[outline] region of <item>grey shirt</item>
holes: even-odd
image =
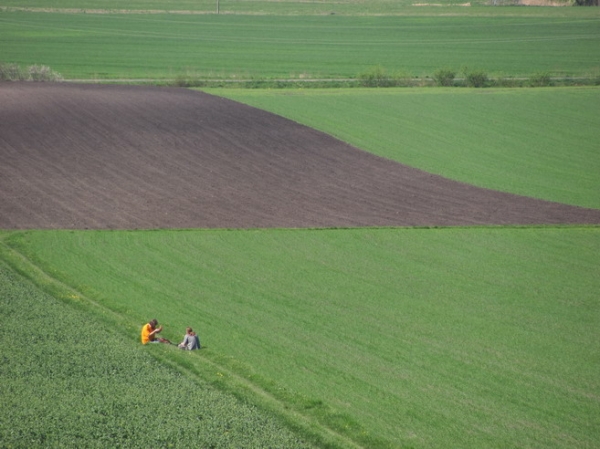
[[[190,350],[200,349],[200,343],[199,338],[197,335],[191,336],[193,335],[186,334],[182,343],[182,345],[185,349]]]

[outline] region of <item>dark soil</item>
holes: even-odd
[[[600,223],[600,210],[585,209],[478,188],[433,175],[366,153],[324,134],[275,115],[203,93],[174,88],[30,83],[0,83],[0,229],[52,228],[84,229],[310,227],[400,226]]]

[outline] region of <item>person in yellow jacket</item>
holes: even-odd
[[[142,327],[141,336],[141,340],[142,344],[153,343],[163,343],[172,344],[168,339],[161,338],[156,335],[162,331],[162,326],[158,326],[158,322],[155,318],[150,321]]]

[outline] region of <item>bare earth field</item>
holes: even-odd
[[[422,226],[450,225],[600,223],[600,211],[559,204],[478,188],[438,177],[361,151],[327,135],[272,114],[214,96],[185,89],[131,86],[16,83],[1,83],[0,88],[0,229],[60,228],[77,229],[224,228],[285,227]]]

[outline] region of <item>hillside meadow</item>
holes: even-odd
[[[407,89],[301,89],[291,90],[202,89],[209,93],[225,97],[269,111],[325,132],[366,151],[445,177],[486,188],[590,208],[600,208],[600,154],[597,149],[600,138],[600,87],[578,88],[509,89],[463,89],[441,88]]]
[[[586,14],[581,13],[581,8],[555,8],[538,16],[519,15],[425,14],[414,16],[268,15],[144,14],[107,13],[103,14],[0,10],[0,62],[49,66],[68,80],[142,80],[154,82],[182,79],[254,80],[258,79],[331,80],[355,78],[380,66],[388,75],[428,80],[439,69],[482,71],[496,78],[526,78],[539,73],[566,78],[596,78],[599,74],[600,48],[596,44],[600,37],[598,8],[585,8]],[[486,11],[504,10],[487,7]]]
[[[160,361],[150,348],[143,348],[124,338],[122,331],[101,323],[91,315],[62,302],[36,287],[27,279],[0,261],[0,309],[3,319],[0,328],[2,351],[0,394],[5,413],[0,423],[0,446],[4,448],[41,447],[81,448],[196,447],[211,448],[240,447],[254,448],[265,447],[318,447],[300,438],[277,418],[219,389],[180,367],[176,369]]]
[[[366,447],[593,447],[598,438],[600,412],[597,347],[600,235],[597,227],[519,228],[475,228],[403,229],[108,231],[38,231],[6,233],[3,257],[64,301],[95,315],[106,316],[123,331],[129,346],[137,346],[139,327],[151,317],[158,317],[165,327],[164,336],[176,341],[188,324],[199,330],[205,349],[182,362],[177,350],[166,347],[151,348],[170,364],[187,367],[201,378],[260,403],[263,396],[272,397],[270,410],[301,415],[304,425],[318,435],[339,434],[333,448],[356,444]],[[66,286],[75,290],[68,294],[61,293]]]

